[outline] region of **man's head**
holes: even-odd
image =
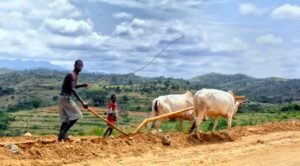
[[[79,59],[75,61],[74,66],[74,71],[78,73],[81,72],[81,71],[83,67],[83,61]]]
[[[114,104],[116,101],[116,95],[112,94],[114,95],[111,95],[111,100]]]

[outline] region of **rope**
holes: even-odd
[[[164,47],[153,57],[151,61],[150,61],[146,64],[140,68],[136,70],[134,70],[134,71],[127,74],[128,75],[133,74],[135,73],[143,70],[148,66],[153,63],[155,59],[161,55],[161,53],[165,51],[170,45],[174,43],[178,40],[184,38],[184,35],[181,35],[181,36],[171,41]]]

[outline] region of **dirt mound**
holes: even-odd
[[[229,142],[233,140],[237,140],[244,136],[247,136],[257,134],[266,134],[281,131],[300,131],[300,121],[289,121],[291,122],[279,123],[270,123],[256,126],[240,127],[233,128],[231,131],[232,137],[229,137],[227,133],[224,131],[213,133],[201,133],[201,141],[195,139],[187,134],[177,133],[168,133],[172,140],[172,144],[169,146],[163,146],[161,142],[161,136],[159,135],[138,134],[129,136],[130,137],[121,136],[113,138],[105,139],[96,136],[76,137],[77,141],[64,143],[60,143],[56,141],[56,136],[30,137],[4,137],[0,138],[0,165],[8,165],[10,164],[17,165],[17,163],[21,165],[59,165],[78,162],[84,160],[97,158],[98,159],[103,159],[110,158],[119,159],[125,156],[140,156],[146,152],[151,152],[155,154],[157,152],[168,149],[178,149],[198,145],[225,142]],[[15,144],[21,149],[21,153],[17,155],[10,152],[6,146],[8,144]]]

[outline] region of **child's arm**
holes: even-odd
[[[108,115],[108,114],[112,112],[111,108],[112,110],[111,105],[110,103],[108,107],[107,106],[107,111],[104,113]]]
[[[112,108],[109,108],[107,111],[108,115],[109,114],[113,113]]]

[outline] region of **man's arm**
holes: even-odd
[[[84,108],[88,108],[88,104],[82,100],[78,93],[77,94],[76,87],[76,82],[74,81],[71,82],[72,88],[72,92],[76,98],[80,101]]]
[[[88,84],[86,82],[85,84],[77,85],[75,85],[75,89],[81,88],[84,87],[88,87]]]

